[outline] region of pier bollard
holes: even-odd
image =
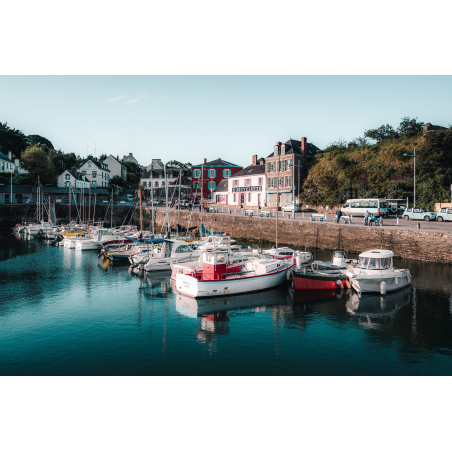
[[[399,218],[400,217],[396,216],[397,220],[397,225],[399,225]]]
[[[417,229],[420,229],[420,224],[418,221],[417,225]]]
[[[304,212],[302,212],[302,218],[304,218]]]

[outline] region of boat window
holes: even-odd
[[[334,256],[332,257],[337,258],[342,258],[344,254],[343,252],[337,251],[335,253],[334,251]]]
[[[217,257],[217,263],[224,263],[224,254],[218,254]]]
[[[164,257],[171,257],[171,253],[173,244],[172,242],[165,242]]]
[[[372,259],[369,260],[368,269],[381,269],[381,259],[370,258]]]
[[[367,268],[368,263],[369,259],[370,258],[364,257],[360,257],[359,260],[358,264],[358,268],[363,268],[363,269]]]
[[[176,250],[175,252],[177,253],[190,252],[192,251],[190,247],[187,245],[180,245]]]
[[[391,267],[391,259],[389,256],[388,258],[384,258],[383,260],[382,269],[387,269]]]

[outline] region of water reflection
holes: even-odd
[[[375,328],[380,325],[393,323],[392,322],[396,313],[410,302],[411,296],[411,287],[407,287],[401,291],[390,293],[383,296],[376,294],[366,294],[359,297],[356,292],[351,293],[345,305],[348,313],[356,317],[359,323],[366,327]]]

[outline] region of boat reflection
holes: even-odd
[[[307,303],[311,303],[329,301],[336,301],[341,299],[343,295],[349,294],[349,289],[330,289],[326,290],[295,290],[293,296],[293,304]]]
[[[346,304],[346,309],[348,313],[356,317],[359,323],[367,327],[374,328],[380,325],[392,323],[395,313],[410,302],[411,296],[411,287],[407,287],[399,291],[390,293],[384,296],[377,294],[367,294],[360,297],[356,292],[352,292]]]

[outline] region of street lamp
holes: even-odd
[[[416,207],[416,164],[416,159],[417,155],[415,153],[415,147],[414,150],[414,154],[404,154],[403,156],[413,157],[414,159],[414,207]],[[408,209],[408,206],[407,207]]]

